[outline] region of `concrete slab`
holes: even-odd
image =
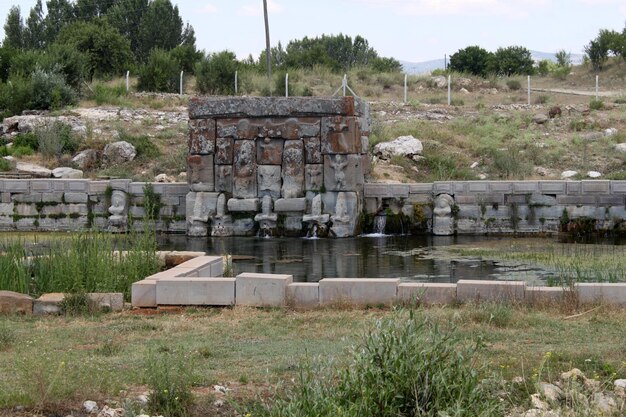
[[[44,294],[33,302],[33,315],[54,315],[61,314],[62,312],[60,304],[62,303],[66,295],[62,293],[48,293]]]
[[[116,311],[114,312],[122,311],[124,307],[124,300],[123,293],[88,293],[87,297],[94,307],[101,310]]]
[[[156,282],[156,305],[203,305],[226,306],[235,304],[235,278],[180,278],[164,278]]]
[[[600,302],[621,305],[626,305],[626,284],[622,283],[578,283],[576,287],[580,303],[593,303]]]
[[[456,301],[456,284],[446,283],[400,283],[398,286],[398,301],[407,303],[432,304],[450,304]]]
[[[209,277],[222,275],[223,271],[223,258],[220,256],[199,256],[185,262],[174,268],[172,270],[180,271],[182,272],[184,268],[184,276],[189,276],[194,275],[200,277]],[[213,276],[212,272],[218,274]],[[177,273],[176,276],[183,276]],[[196,274],[192,274],[195,270]]]
[[[157,279],[144,279],[144,280],[133,283],[131,287],[131,305],[134,307],[157,307],[156,296],[156,287]]]
[[[562,301],[564,297],[564,289],[561,287],[526,287],[525,294],[525,299],[528,303],[535,304],[546,304],[557,303]]]
[[[25,294],[9,291],[0,291],[0,315],[5,314],[16,314],[31,315],[33,308],[33,298]]]
[[[354,278],[334,278],[332,279],[323,279],[319,282],[320,302],[321,305],[338,304],[346,303],[356,305],[388,305],[394,303],[397,299],[397,292],[400,279]]]
[[[459,302],[482,301],[500,302],[503,301],[520,301],[524,300],[526,283],[522,281],[498,281],[476,280],[459,280],[457,283],[457,298]]]
[[[288,285],[287,290],[287,304],[295,308],[313,308],[319,306],[319,283],[301,283],[299,282]]]
[[[286,305],[287,288],[293,281],[292,275],[269,274],[249,273],[241,273],[236,278],[236,305],[261,306],[282,306]]]

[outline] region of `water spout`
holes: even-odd
[[[385,234],[386,224],[387,219],[386,215],[376,215],[374,219],[374,228],[373,233],[376,234],[384,235]]]

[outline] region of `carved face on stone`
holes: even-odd
[[[454,203],[453,199],[450,195],[446,194],[441,194],[436,197],[434,204],[434,208],[433,211],[436,216],[442,217],[451,215],[452,210],[451,208]]]
[[[122,215],[126,208],[126,201],[127,197],[125,192],[120,190],[113,190],[111,197],[111,206],[108,211],[113,215]]]

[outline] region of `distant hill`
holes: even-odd
[[[429,73],[434,70],[439,69],[444,69],[444,59],[437,59],[435,60],[426,61],[418,63],[406,61],[399,61],[402,65],[404,72],[410,74],[420,74]],[[546,59],[556,62],[555,53],[536,51],[531,51],[532,58],[537,62]],[[571,53],[572,65],[580,65],[583,60],[583,54],[577,54]]]

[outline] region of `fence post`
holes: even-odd
[[[595,99],[598,100],[599,94],[599,75],[596,75],[596,94]]]
[[[344,74],[343,80],[342,83],[343,96],[346,96],[347,78],[347,74]]]
[[[129,90],[129,77],[130,71],[127,71],[126,74],[126,91],[128,94]]]
[[[286,73],[285,78],[285,97],[289,97],[289,93],[288,89],[289,85],[289,77],[288,73]]]
[[[235,74],[235,84],[234,82],[235,90],[235,95],[238,95],[238,71],[236,71]]]
[[[531,77],[532,76],[528,75],[528,85],[527,89],[528,99],[528,104],[530,107],[531,103]]]
[[[408,74],[405,74],[404,79],[404,103],[406,104],[408,101],[408,97],[407,84]]]
[[[180,95],[183,95],[183,79],[184,71],[181,71],[180,76]]]
[[[448,106],[452,105],[451,104],[451,75],[449,75],[448,78]]]

